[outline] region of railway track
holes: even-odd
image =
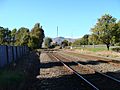
[[[70,52],[72,51],[68,52],[70,51],[65,51],[65,53],[67,53],[71,55],[72,54],[76,56],[80,56],[81,58],[92,59],[96,60],[100,60],[110,63],[118,63],[116,64],[120,63],[120,61],[116,60],[114,60],[102,57],[95,56],[82,54],[79,54],[75,52]]]
[[[81,79],[83,80],[86,85],[87,89],[88,90],[99,90],[99,89],[87,80],[84,78],[77,72],[69,66],[66,64],[64,62],[54,55],[50,53],[49,52],[48,56],[53,58],[62,63],[68,70],[72,72],[76,75]]]
[[[105,60],[106,61],[102,60],[105,58],[101,59],[103,58],[100,59],[99,57],[90,56],[90,57],[93,62],[89,63],[90,62],[85,60],[88,60],[89,56],[90,55],[86,56],[88,55],[84,55],[82,56],[81,54],[77,54],[77,53],[72,55],[72,53],[66,53],[68,52],[64,53],[59,52],[61,53],[59,54],[63,54],[62,55],[70,58],[76,61],[77,62],[79,62],[77,63],[85,66],[89,66],[88,67],[93,69],[97,72],[103,74],[103,72],[102,73],[103,70],[102,69],[100,70],[95,69],[94,64],[94,62],[103,63],[105,63],[111,65],[111,67],[114,67],[118,69],[116,70],[119,70],[119,62],[120,62],[119,60],[117,64],[116,60],[115,62],[113,62],[114,60],[112,62],[108,60],[109,61]],[[120,76],[118,75],[120,75],[119,71],[115,72],[115,73],[110,72],[113,70],[110,69],[107,71],[108,72],[103,75],[107,75],[106,76],[113,79],[119,82],[120,82]],[[91,64],[91,66],[90,66],[86,64]],[[112,78],[113,77],[115,78]]]
[[[71,62],[73,63],[73,65],[69,65],[70,59],[64,57],[55,53],[49,53],[49,55],[50,55],[56,59],[56,60],[60,62],[67,68],[74,73],[79,77],[86,82],[87,86],[91,87],[96,90],[119,90],[120,88],[120,81],[110,76],[102,74],[98,72],[94,71],[90,68],[89,67],[85,67],[79,63],[75,62]],[[90,72],[89,73],[89,74],[86,73]]]

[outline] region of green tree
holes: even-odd
[[[11,41],[11,32],[8,28],[5,28],[4,32],[5,30],[4,37],[5,35],[4,39],[4,43],[7,45],[10,45]]]
[[[11,40],[11,31],[7,28],[0,27],[0,44],[2,45],[6,45],[10,44]]]
[[[0,27],[0,43],[2,46],[4,39],[4,28],[2,27]]]
[[[30,38],[29,33],[29,29],[24,27],[21,27],[16,33],[16,37],[15,35],[16,39],[16,45],[27,45],[29,40],[29,36]]]
[[[68,42],[69,41],[66,40],[62,41],[61,45],[64,49],[65,46],[68,46]]]
[[[98,36],[94,34],[91,34],[88,39],[89,40],[89,44],[92,44],[95,48],[94,44],[95,45],[99,43],[98,38]]]
[[[106,45],[108,50],[109,50],[110,44],[111,46],[113,36],[115,36],[116,32],[116,18],[114,18],[110,15],[108,14],[103,15],[99,20],[98,18],[98,21],[94,27],[95,28],[91,28],[93,29],[91,30],[93,34],[97,35],[98,36],[98,40],[99,40]]]
[[[17,29],[16,28],[12,30],[11,33],[11,40],[13,45],[14,45],[16,36]]]
[[[43,30],[41,25],[41,28],[39,23],[37,23],[33,26],[35,27],[31,30],[31,34],[30,35],[35,38],[36,38],[35,41],[36,42],[32,42],[36,44],[35,46],[37,46],[33,48],[41,48],[42,46],[43,40],[45,36],[44,34],[44,30]]]
[[[88,41],[89,35],[87,34],[83,36],[81,40],[81,41],[83,44],[84,45],[88,45],[89,39]]]
[[[52,39],[48,37],[47,38],[46,36],[45,41],[44,43],[46,48],[50,48],[51,46]]]
[[[114,39],[115,43],[120,43],[120,20],[119,20],[116,25],[117,30],[116,35],[117,36],[113,38],[115,38],[115,41]]]
[[[80,43],[80,39],[76,39],[73,43],[72,45],[75,46],[80,46],[81,44]]]
[[[30,36],[30,38],[28,42],[28,47],[31,47],[29,48],[33,49],[37,48],[38,38],[37,38],[34,36]]]

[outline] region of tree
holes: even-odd
[[[47,38],[46,36],[45,41],[44,43],[46,48],[50,48],[51,46],[52,39],[48,37]]]
[[[0,44],[3,44],[4,38],[4,28],[2,27],[0,27]]]
[[[4,42],[7,46],[8,45],[11,43],[11,31],[7,28],[5,28],[4,31],[5,31],[4,34]]]
[[[0,27],[0,44],[5,45],[6,45],[10,44],[11,40],[11,31],[7,28]]]
[[[83,45],[88,45],[88,41],[89,35],[87,34],[83,36],[81,42],[82,40]]]
[[[72,42],[68,42],[68,46],[72,46]]]
[[[76,39],[73,43],[72,45],[75,46],[80,46],[81,44],[80,43],[80,39]]]
[[[17,31],[17,29],[14,29],[11,31],[7,28],[0,27],[0,45],[7,45],[11,44],[20,45],[27,45],[31,48],[33,49],[37,48],[41,48],[44,37],[44,31],[40,25],[41,24],[37,23],[33,26],[35,27],[31,30],[31,33],[28,28],[22,27]]]
[[[66,40],[62,41],[61,45],[64,49],[65,46],[68,46],[68,42],[69,41]]]
[[[116,33],[116,37],[114,37],[115,39],[115,41],[114,39],[115,43],[120,43],[120,20],[119,20],[116,25],[117,32]]]
[[[28,42],[28,47],[30,47],[32,49],[36,49],[37,48],[38,38],[37,38],[34,36],[30,36],[30,38]]]
[[[15,38],[16,36],[16,45],[27,45],[29,40],[29,36],[30,38],[29,33],[29,29],[24,27],[21,27],[17,32]]]
[[[98,36],[94,34],[91,34],[88,39],[89,40],[89,44],[92,44],[94,46],[92,47],[96,47],[94,45],[99,43],[98,38]]]
[[[94,27],[94,28],[91,29],[92,33],[96,35],[98,37],[98,41],[99,39],[102,43],[106,44],[108,51],[109,49],[109,48],[112,42],[112,38],[115,36],[116,32],[116,18],[114,18],[110,15],[108,14],[103,15],[99,20],[98,18],[98,21]]]
[[[15,42],[17,29],[16,28],[12,30],[11,33],[11,39],[13,45]]]
[[[33,48],[41,48],[42,46],[43,40],[45,36],[44,34],[44,30],[43,30],[41,25],[41,28],[39,23],[37,23],[33,26],[35,27],[31,30],[31,36],[35,38],[36,38],[36,43],[35,41],[36,47]],[[34,43],[34,42],[33,41],[33,43]]]

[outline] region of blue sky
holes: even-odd
[[[68,37],[78,38],[86,34],[89,34],[90,32],[90,28],[94,26],[97,21],[98,17],[99,18],[106,13],[111,15],[119,20],[120,20],[120,0],[0,0],[0,26],[7,27],[12,30],[13,28],[17,28],[18,29],[23,26],[28,28],[31,29],[34,25],[35,23],[40,22],[41,26],[42,25],[45,32],[45,35],[51,37],[56,37],[57,35],[57,25],[59,28],[59,36]]]

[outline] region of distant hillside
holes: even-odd
[[[75,40],[76,39],[68,38],[61,37],[57,37],[52,39],[53,41],[54,42],[58,42],[56,43],[61,44],[62,41],[66,40],[70,42],[74,42]]]

